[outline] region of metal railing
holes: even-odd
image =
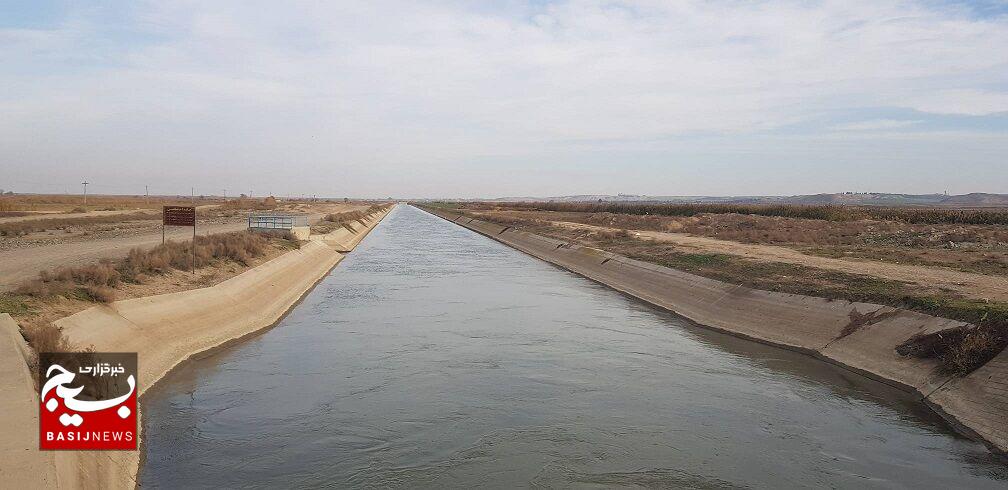
[[[254,214],[248,216],[248,229],[289,229],[300,226],[308,226],[308,215]]]

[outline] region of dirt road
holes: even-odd
[[[637,230],[629,230],[640,238],[670,243],[691,252],[714,253],[741,256],[751,260],[767,262],[780,262],[848,273],[866,275],[921,285],[930,288],[943,288],[957,292],[966,297],[996,301],[1008,301],[1008,278],[964,272],[946,268],[897,264],[859,259],[839,259],[809,255],[784,247],[742,243],[677,233]],[[618,231],[618,229],[561,221],[550,221],[554,225],[573,229],[589,231]]]
[[[0,252],[0,291],[11,290],[23,281],[34,277],[42,270],[63,266],[77,266],[95,262],[104,258],[116,258],[125,256],[132,247],[150,247],[161,243],[162,238],[160,230],[155,232],[113,239],[87,241],[8,250]],[[197,229],[200,235],[243,230],[248,226],[245,222],[214,225],[206,225]],[[187,240],[192,238],[192,229],[175,228],[167,230],[166,237],[176,240]]]
[[[0,251],[0,291],[12,290],[25,280],[36,277],[40,271],[62,266],[77,266],[95,262],[104,258],[115,258],[124,257],[133,247],[150,247],[161,243],[161,230],[119,238],[84,241]],[[201,235],[238,231],[246,229],[247,223],[242,221],[235,223],[198,225],[197,232]],[[309,222],[315,223],[321,220],[326,213],[365,208],[364,206],[339,204],[320,207],[324,212],[317,211],[308,214]],[[189,228],[169,228],[165,237],[176,240],[190,240],[193,233]]]

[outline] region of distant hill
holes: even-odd
[[[928,194],[921,195],[905,194],[871,193],[840,193],[838,194],[822,194],[803,196],[795,196],[782,198],[783,202],[803,204],[836,204],[882,206],[929,206],[952,207],[1001,207],[1008,206],[1008,195],[1000,194],[975,193],[960,195]]]
[[[1008,194],[972,193],[961,195],[929,194],[854,193],[847,192],[789,196],[654,196],[625,194],[611,195],[581,195],[546,197],[504,197],[492,199],[478,199],[482,201],[498,201],[505,202],[528,201],[587,202],[593,201],[612,202],[677,202],[681,203],[698,202],[769,204],[795,204],[818,205],[828,204],[847,205],[884,206],[961,207],[1008,207]]]
[[[1008,195],[1002,194],[976,193],[954,196],[946,196],[942,203],[950,205],[973,206],[997,206],[999,207],[1008,206]]]

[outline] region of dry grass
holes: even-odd
[[[220,209],[227,210],[272,210],[278,208],[277,198],[270,196],[260,200],[248,198],[241,198],[229,200],[220,205]]]
[[[600,248],[641,260],[756,289],[877,304],[918,311],[936,316],[960,320],[978,326],[971,334],[960,337],[947,338],[942,350],[930,356],[938,359],[944,373],[965,375],[990,360],[1008,345],[1008,304],[963,298],[952,293],[923,291],[914,285],[867,276],[830,271],[803,266],[779,263],[755,263],[739,257],[717,254],[691,254],[633,239],[607,239],[598,236],[594,245]],[[881,320],[883,315],[859,315],[853,317],[840,336],[849,335],[864,326]],[[631,243],[620,246],[619,241]]]
[[[85,348],[70,343],[63,334],[62,329],[47,321],[36,320],[21,323],[21,332],[31,348],[30,356],[26,361],[35,384],[36,389],[40,388],[38,374],[39,353],[84,352],[85,356],[81,357],[75,356],[60,364],[72,370],[84,365],[93,365],[94,361],[92,356],[93,348],[89,346]],[[85,382],[85,390],[89,383]]]
[[[221,198],[198,196],[195,200],[188,196],[152,196],[146,197],[142,195],[103,195],[90,193],[87,197],[87,206],[83,206],[83,197],[78,194],[20,194],[0,196],[0,211],[5,209],[11,211],[38,211],[81,212],[92,210],[154,209],[159,210],[164,205],[199,205],[221,203]]]
[[[979,224],[1008,225],[1008,209],[950,209],[928,208],[850,206],[837,205],[747,204],[690,203],[686,204],[664,203],[582,203],[522,202],[503,205],[480,203],[469,205],[472,209],[502,207],[513,209],[542,210],[548,211],[596,213],[604,212],[618,214],[672,216],[694,216],[702,214],[736,214],[837,221],[879,220],[923,224]]]
[[[390,204],[384,204],[382,205],[370,205],[367,209],[363,210],[346,211],[346,212],[328,214],[322,219],[325,221],[337,224],[341,224],[350,222],[361,219],[367,216],[386,209],[392,205]]]
[[[76,298],[97,302],[110,302],[115,300],[115,289],[123,282],[140,283],[148,276],[165,274],[172,270],[189,270],[193,263],[193,241],[176,242],[169,241],[164,244],[148,249],[134,248],[123,258],[116,261],[108,260],[80,267],[65,267],[40,272],[39,277],[24,283],[16,289],[16,293],[37,298],[72,295]],[[269,247],[270,237],[247,232],[235,232],[196,237],[195,250],[195,268],[202,268],[224,261],[230,261],[247,267],[253,258],[263,255]],[[291,243],[292,248],[299,246]]]
[[[92,303],[108,303],[116,300],[124,287],[132,290],[150,288],[143,283],[157,282],[157,277],[180,273],[187,276],[192,264],[192,242],[169,242],[150,249],[132,249],[126,257],[115,261],[107,260],[80,267],[67,267],[41,272],[38,278],[25,282],[13,293],[0,294],[0,311],[10,313],[18,319],[29,345],[37,352],[61,351],[70,349],[58,328],[52,325],[53,320],[80,310]],[[211,273],[202,278],[188,281],[196,287],[204,287],[217,276],[219,267],[227,267],[234,273],[243,267],[253,265],[254,260],[278,249],[296,248],[300,245],[283,237],[241,232],[196,237],[196,268],[211,268]]]
[[[681,233],[743,243],[772,245],[790,247],[805,253],[835,258],[863,258],[901,264],[948,267],[963,271],[984,274],[1008,275],[1008,227],[996,225],[914,224],[891,221],[858,221],[844,222],[734,214],[703,214],[690,217],[601,213],[501,210],[466,211],[477,213],[484,219],[505,223],[563,221],[609,228]]]
[[[513,216],[506,214],[493,214],[480,214],[478,218],[491,222],[507,226],[522,225],[543,225],[548,224],[544,221],[522,216]]]
[[[999,353],[1008,345],[1008,329],[992,322],[975,326],[969,326],[946,330],[926,335],[917,335],[897,346],[897,352],[904,356],[920,358],[934,358],[939,360],[942,371],[948,374],[959,374],[971,372],[980,367]]]
[[[357,220],[362,219],[368,212],[355,210],[343,212],[326,214],[322,219],[323,223],[312,227],[312,233],[327,234],[337,229],[343,227],[354,233],[357,231],[353,223]]]
[[[31,349],[30,358],[26,360],[32,377],[35,382],[36,390],[39,386],[38,381],[38,354],[46,352],[70,352],[78,349],[68,341],[60,328],[50,322],[42,321],[21,323],[21,332]]]
[[[142,212],[100,216],[90,216],[70,218],[48,218],[17,221],[6,223],[0,223],[0,236],[22,236],[30,233],[51,230],[64,230],[69,228],[93,225],[159,219],[158,215]]]
[[[629,238],[633,235],[626,229],[620,229],[613,231],[601,231],[596,233],[597,237],[602,240],[611,240],[625,238]]]
[[[327,214],[323,219],[324,223],[312,227],[312,232],[322,234],[328,233],[340,227],[344,227],[355,234],[358,230],[354,223],[361,220],[367,216],[391,207],[392,204],[381,204],[379,205],[372,205],[364,210],[358,210]]]
[[[74,268],[64,267],[40,272],[39,277],[22,284],[14,291],[19,294],[40,298],[46,298],[54,296],[63,296],[73,293],[77,296],[87,298],[108,297],[104,294],[93,295],[92,292],[118,286],[122,276],[111,261],[104,261],[99,263]]]
[[[391,208],[395,204],[390,202],[386,202],[384,203],[380,203],[371,205],[366,209],[365,214],[370,214],[385,210]]]
[[[71,351],[73,347],[63,335],[61,329],[49,322],[27,322],[21,325],[22,332],[29,344],[35,352],[64,352]]]
[[[350,211],[338,213],[331,213],[326,215],[323,219],[325,221],[340,225],[351,222],[355,220],[362,219],[367,213],[363,211],[356,210],[354,211]]]
[[[195,262],[196,268],[206,267],[222,260],[232,261],[244,266],[249,265],[252,258],[262,255],[266,250],[270,240],[266,235],[247,232],[236,232],[196,237]],[[187,270],[192,267],[193,255],[192,241],[177,242],[169,241],[164,244],[150,249],[133,249],[119,264],[118,269],[126,280],[134,282],[142,275],[163,274],[170,269]]]
[[[575,222],[606,227],[685,233],[747,243],[791,245],[848,246],[896,246],[917,248],[959,246],[966,244],[999,246],[1008,243],[1008,228],[996,225],[923,225],[892,221],[855,221],[833,222],[809,219],[733,214],[701,214],[687,217],[652,215],[633,215],[608,213],[538,212],[502,210],[491,212],[495,215],[512,214],[524,219],[532,219]]]
[[[482,212],[462,211],[469,215],[511,226],[519,226],[529,231],[567,241],[576,241],[594,247],[640,260],[755,289],[871,303],[919,311],[929,314],[963,321],[979,326],[960,335],[945,335],[938,349],[917,348],[921,353],[913,354],[905,348],[909,355],[938,358],[943,372],[965,374],[984,364],[1008,344],[1008,304],[965,298],[951,292],[935,289],[925,290],[916,285],[874,277],[777,262],[754,262],[738,256],[715,253],[693,253],[681,251],[671,244],[638,239],[625,229],[586,232],[555,225],[550,221],[570,221],[573,213],[525,212]],[[842,331],[841,336],[852,334],[860,328],[882,320],[887,314],[860,313],[851,316],[849,325]],[[623,225],[638,226],[664,217],[640,216],[610,221],[611,214],[602,214],[608,227]]]

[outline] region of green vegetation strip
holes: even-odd
[[[29,299],[24,295],[4,292],[6,293],[0,293],[0,313],[7,313],[15,317],[21,315],[25,315],[33,313],[33,309],[29,305],[27,301]]]

